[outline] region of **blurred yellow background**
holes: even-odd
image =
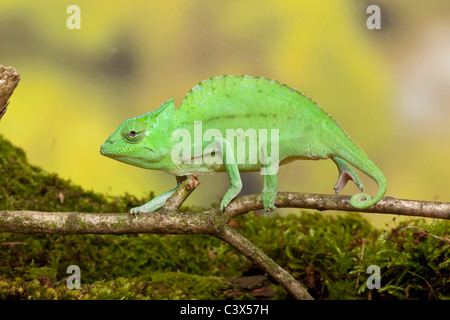
[[[0,133],[26,151],[30,162],[86,188],[114,195],[127,192],[142,196],[153,190],[158,194],[175,187],[175,179],[165,173],[137,168],[100,156],[99,147],[123,120],[157,109],[165,101],[173,97],[177,107],[189,89],[202,80],[224,74],[261,76],[275,79],[305,93],[331,114],[386,175],[388,182],[388,196],[424,200],[450,201],[450,1],[296,1],[255,0],[235,1],[48,1],[2,0],[0,4],[0,64],[16,67],[22,79],[0,124]],[[332,193],[338,174],[332,161],[298,161],[280,168],[278,176],[281,191]],[[202,184],[188,200],[187,204],[209,205],[220,200],[229,183],[225,174],[200,177]],[[371,30],[366,27],[367,8],[371,3],[381,7],[381,30]],[[81,12],[81,29],[69,30],[66,25],[68,5],[79,5]],[[262,185],[262,178],[256,174],[244,174],[244,193],[259,193]],[[364,214],[371,222],[381,227],[393,217],[383,215]],[[369,194],[376,194],[376,185],[367,177],[360,175]],[[354,194],[358,189],[350,184],[341,193]]]

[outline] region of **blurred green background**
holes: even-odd
[[[389,196],[425,200],[450,201],[450,1],[293,1],[257,0],[234,1],[48,1],[2,0],[0,4],[0,64],[16,67],[22,79],[0,124],[0,133],[26,151],[30,162],[92,190],[115,195],[129,192],[141,197],[153,189],[157,195],[174,187],[175,179],[165,173],[137,168],[100,156],[99,147],[123,120],[157,109],[165,101],[173,97],[177,107],[189,89],[204,79],[224,74],[260,76],[276,79],[308,95],[334,117],[387,176]],[[280,168],[278,176],[281,191],[332,193],[338,174],[333,161],[298,161]],[[229,183],[225,173],[200,177],[202,184],[188,200],[186,204],[209,205],[220,200]],[[372,3],[381,7],[381,30],[368,30],[366,9]],[[68,5],[77,4],[81,10],[81,29],[69,30],[66,25]],[[259,193],[263,184],[259,173],[244,174],[244,193]],[[393,217],[367,214],[367,219],[381,227]],[[368,194],[375,194],[377,187],[370,179],[362,175]],[[354,194],[358,189],[350,184],[341,193]]]

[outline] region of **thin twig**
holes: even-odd
[[[243,255],[268,274],[291,294],[295,298],[301,300],[311,300],[313,299],[304,287],[287,272],[248,240],[235,230],[228,226],[225,226],[219,231],[213,235],[229,244]]]
[[[419,227],[415,226],[407,226],[402,228],[399,230],[410,229],[417,229],[421,231],[426,233],[426,236],[430,236],[435,238],[436,239],[443,241],[445,241],[450,242],[450,239],[443,238],[429,233],[425,230]]]
[[[164,210],[178,210],[182,204],[187,198],[198,186],[201,182],[197,179],[197,175],[191,175],[179,185],[177,189],[173,195],[167,199],[166,203],[164,206]]]
[[[413,272],[408,270],[408,272],[414,276],[416,276],[420,278],[425,281],[428,286],[435,297],[437,300],[438,298],[438,297],[435,292],[433,288],[427,280],[423,277]]]
[[[364,255],[365,242],[363,238],[362,243],[361,252],[359,261],[358,262],[358,266],[360,265],[363,259]],[[357,290],[359,285],[360,273],[361,272],[358,272],[356,281],[355,290],[356,292]]]

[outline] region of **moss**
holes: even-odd
[[[300,281],[304,283],[315,298],[340,299],[439,299],[450,298],[450,251],[449,238],[450,222],[445,220],[435,220],[430,224],[422,219],[403,222],[396,228],[382,232],[374,228],[358,214],[352,213],[341,216],[327,216],[319,213],[303,215],[275,216],[271,218],[265,216],[255,217],[247,216],[235,221],[239,231]],[[366,285],[369,275],[366,271],[370,265],[378,265],[381,270],[381,290],[369,290]]]
[[[37,280],[28,280],[18,277],[11,279],[0,277],[0,299],[52,300],[56,299],[65,300],[154,300],[169,299],[173,300],[182,299],[224,299],[223,293],[229,284],[217,278],[213,277],[192,276],[187,274],[177,273],[163,273],[152,276],[156,279],[151,281],[135,278],[127,278],[119,277],[113,280],[107,281],[97,281],[89,285],[82,285],[80,289],[69,290],[64,282],[54,286],[50,285],[41,277],[41,281]],[[211,289],[216,292],[212,297],[211,293]]]
[[[177,272],[169,272],[167,273],[156,273],[151,276],[152,283],[166,286],[169,290],[169,292],[179,292],[183,295],[183,299],[224,299],[223,293],[230,285],[219,277],[209,276],[190,275],[188,274]]]
[[[83,218],[83,217],[78,214],[74,213],[71,214],[70,213],[66,220],[64,225],[62,227],[68,231],[82,229],[86,227],[86,223]]]
[[[130,235],[33,235],[0,233],[0,299],[229,299],[254,298],[251,291],[243,291],[222,280],[262,273],[227,244],[206,235],[156,235],[152,234]],[[397,227],[383,232],[375,229],[357,213],[333,216],[318,213],[269,217],[250,213],[232,220],[232,226],[305,285],[314,298],[322,299],[450,299],[450,272],[449,221],[435,220],[430,224],[422,220],[405,221]],[[68,211],[87,212],[124,212],[144,201],[127,194],[119,197],[111,197],[84,190],[68,181],[28,164],[24,153],[0,136],[0,208],[6,210]],[[65,286],[68,265],[78,265],[81,270],[82,289],[72,291]],[[365,284],[369,276],[366,272],[369,265],[378,265],[381,271],[381,289],[369,290]],[[273,299],[286,299],[286,294],[280,286],[275,286]],[[84,221],[74,214],[67,227],[84,225]],[[200,211],[203,209],[182,207],[182,210]],[[19,218],[16,223],[25,223]]]
[[[40,300],[54,300],[58,298],[58,295],[55,289],[46,286],[42,286],[38,280],[28,281],[17,277],[13,279],[6,279],[0,276],[0,299],[4,300],[7,299],[11,300],[12,299]]]

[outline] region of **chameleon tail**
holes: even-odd
[[[387,183],[385,177],[377,167],[378,171],[373,173],[374,174],[365,173],[377,182],[379,188],[377,194],[373,198],[369,195],[365,193],[359,193],[352,196],[350,201],[352,206],[358,209],[365,209],[375,204],[380,201],[386,192],[387,188]]]
[[[365,209],[377,203],[385,195],[387,188],[387,182],[385,177],[381,171],[367,156],[364,152],[360,149],[350,140],[348,145],[340,150],[342,152],[337,152],[337,155],[373,179],[378,184],[378,192],[373,198],[369,195],[365,193],[359,193],[352,196],[350,201],[352,206],[358,209]]]

